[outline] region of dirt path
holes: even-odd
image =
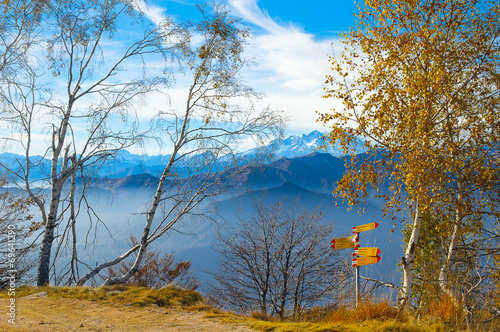
[[[56,332],[65,331],[161,331],[223,331],[247,332],[254,331],[246,327],[229,324],[222,324],[216,320],[203,318],[205,313],[184,311],[170,308],[148,307],[142,308],[130,306],[110,305],[104,305],[94,301],[59,298],[53,298],[45,296],[30,296],[16,299],[16,324],[9,323],[7,312],[8,299],[0,299],[0,306],[2,314],[0,318],[0,331],[52,331]]]

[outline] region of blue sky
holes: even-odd
[[[309,133],[314,130],[327,131],[322,125],[316,122],[318,112],[327,112],[333,107],[340,108],[339,102],[322,98],[325,76],[331,72],[328,55],[339,54],[341,49],[339,33],[354,25],[355,19],[352,14],[356,9],[354,0],[339,1],[335,0],[292,1],[274,0],[221,0],[228,10],[252,31],[252,38],[246,50],[247,58],[253,59],[258,65],[245,71],[243,75],[245,81],[257,91],[266,94],[260,107],[270,106],[275,109],[283,110],[289,120],[287,124],[287,134]],[[198,0],[134,0],[136,4],[152,22],[159,23],[165,18],[170,17],[177,21],[197,20],[199,13],[195,6],[206,2]],[[126,49],[125,45],[130,36],[141,32],[132,30],[132,25],[124,21],[115,39],[104,45],[105,52],[111,59]],[[40,128],[33,129],[32,153],[43,154],[51,137],[44,122],[40,122]],[[152,96],[138,115],[142,123],[148,123],[149,119],[165,106],[165,99]],[[187,87],[179,84],[167,91],[170,98],[169,108],[180,109],[184,106]],[[55,79],[48,71],[46,75],[57,91],[65,91],[65,82],[63,78]],[[9,143],[3,150],[17,153],[19,148],[15,143]],[[157,147],[149,145],[147,149],[149,154],[166,153]],[[8,137],[17,134],[5,129],[0,132]],[[137,66],[133,65],[127,73],[130,74]],[[178,79],[177,83],[182,83],[182,78]]]
[[[247,51],[247,56],[254,59],[259,66],[245,73],[248,83],[257,90],[266,94],[265,103],[282,110],[289,116],[288,130],[289,134],[307,133],[313,130],[325,130],[322,125],[315,122],[317,116],[316,111],[322,112],[327,111],[335,104],[332,100],[322,99],[325,77],[330,71],[327,55],[340,52],[339,33],[347,30],[356,23],[352,13],[356,11],[355,2],[350,0],[343,1],[333,0],[294,1],[272,0],[225,0],[224,3],[234,16],[239,17],[245,25],[251,28],[253,37]],[[204,3],[204,1],[192,0],[148,0],[149,8],[144,7],[147,16],[157,22],[167,15],[179,20],[195,18],[197,12],[194,5]]]
[[[305,32],[313,34],[318,38],[329,38],[336,37],[340,31],[346,31],[349,27],[354,25],[355,20],[352,14],[356,9],[354,0],[320,0],[304,1],[264,0],[249,0],[237,1],[225,0],[224,2],[229,8],[233,10],[233,14],[237,14],[236,6],[257,7],[278,24],[286,27],[291,25],[304,30]],[[205,3],[205,1],[193,0],[148,0],[149,4],[165,14],[180,17],[189,17],[197,13],[194,9],[195,5]],[[263,33],[254,24],[254,33]]]
[[[259,7],[268,12],[269,16],[282,25],[291,24],[302,28],[307,32],[313,34],[318,38],[329,38],[336,37],[339,31],[346,31],[349,27],[354,25],[355,19],[352,14],[356,9],[355,2],[351,0],[340,1],[336,0],[288,1],[276,0],[262,0],[257,3]]]

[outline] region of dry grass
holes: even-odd
[[[337,331],[341,332],[345,331],[360,332],[370,331],[379,332],[394,332],[398,331],[419,332],[425,332],[429,331],[433,332],[452,331],[438,319],[417,321],[413,316],[407,314],[403,314],[393,307],[386,301],[373,301],[367,300],[360,303],[359,308],[350,308],[346,306],[342,306],[335,308],[314,308],[303,315],[301,322],[283,321],[258,313],[253,313],[248,317],[243,317],[228,313],[218,312],[212,311],[204,317],[209,318],[215,318],[222,321],[233,322],[237,322],[259,331],[308,332],[332,332]]]
[[[336,331],[343,332],[364,332],[368,331],[379,332],[394,332],[399,331],[412,332],[443,331],[440,326],[428,326],[410,325],[406,323],[390,322],[368,321],[363,323],[349,324],[316,323],[310,323],[304,322],[300,323],[284,322],[264,322],[259,322],[248,323],[248,326],[259,331],[268,331],[299,332],[332,332]]]
[[[114,286],[94,288],[84,287],[23,287],[16,290],[16,297],[21,297],[35,293],[42,292],[47,292],[49,297],[75,299],[81,299],[95,301],[99,301],[105,304],[112,303],[139,306],[143,306],[155,304],[161,307],[168,306],[173,306],[188,307],[200,302],[204,299],[198,292],[187,290],[173,286],[168,286],[158,290],[145,287],[141,287],[121,285]],[[0,298],[4,298],[8,297],[7,292],[0,292]]]
[[[202,304],[199,304],[193,305],[188,308],[188,311],[205,312],[221,312],[209,305],[201,303]]]
[[[386,302],[375,302],[365,301],[356,309],[350,309],[344,306],[339,308],[316,308],[305,314],[302,322],[283,321],[257,312],[251,313],[249,317],[244,317],[229,313],[207,308],[203,306],[194,310],[207,311],[205,318],[217,319],[222,322],[244,324],[249,327],[258,331],[307,332],[319,332],[350,331],[354,332],[377,331],[384,332],[395,331],[421,332],[428,331],[445,331],[443,324],[439,322],[430,321],[425,323],[417,321],[408,316],[403,316]]]
[[[457,326],[461,324],[464,320],[464,314],[462,308],[463,307],[462,303],[455,303],[450,297],[443,296],[432,301],[428,307],[423,310],[424,315],[428,317],[434,317],[448,324],[451,324]]]
[[[350,307],[342,306],[330,311],[327,315],[327,320],[336,323],[357,323],[372,320],[384,321],[391,320],[399,322],[403,322],[407,321],[407,316],[399,311],[388,303],[388,301],[377,301],[373,302],[370,298],[360,302],[358,308],[351,309]]]
[[[207,304],[199,293],[182,289],[177,287],[168,287],[158,290],[142,287],[117,285],[108,287],[93,288],[81,287],[29,287],[19,288],[16,292],[16,298],[39,292],[47,292],[48,298],[61,299],[90,300],[101,304],[124,305],[129,308],[156,305],[160,307],[173,307],[185,309],[187,313],[192,312],[214,322],[220,322],[234,326],[245,326],[260,331],[270,331],[297,332],[308,331],[312,332],[349,331],[358,332],[367,331],[394,332],[398,331],[419,332],[429,331],[433,332],[456,331],[467,331],[459,328],[463,326],[463,316],[460,310],[453,302],[443,298],[437,299],[417,317],[416,314],[401,313],[386,301],[374,301],[368,300],[361,302],[359,308],[351,308],[346,306],[315,308],[304,314],[301,322],[284,321],[255,312],[246,317],[229,312],[223,312]],[[476,331],[497,331],[498,325],[490,325]],[[8,297],[7,292],[0,292],[0,298]]]

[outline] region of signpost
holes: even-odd
[[[359,256],[376,256],[381,253],[380,249],[375,247],[359,247],[361,248],[356,248],[354,253]]]
[[[356,278],[355,282],[356,298],[356,308],[359,304],[359,266],[361,266],[378,263],[381,259],[379,255],[381,252],[379,248],[373,247],[360,247],[359,240],[359,233],[365,231],[372,230],[378,227],[379,223],[374,222],[358,226],[352,228],[353,235],[347,237],[337,238],[333,239],[331,247],[334,249],[343,249],[354,248],[352,266],[356,268]]]
[[[356,235],[352,235],[352,236],[340,238],[336,238],[331,241],[332,243],[331,248],[335,249],[355,248],[359,247],[359,243],[358,238]]]
[[[341,249],[352,248],[356,248],[356,243],[354,242],[332,242],[334,243],[330,246],[334,249]]]
[[[372,264],[378,263],[381,259],[381,257],[380,256],[376,256],[374,257],[359,257],[353,258],[353,266],[355,266],[357,267]]]
[[[352,242],[356,241],[356,237],[355,235],[351,235],[351,236],[339,238],[336,238],[331,241],[333,243],[348,242]]]
[[[359,233],[365,231],[372,230],[378,227],[379,225],[379,223],[373,222],[374,223],[370,223],[354,227],[353,228],[353,233]]]

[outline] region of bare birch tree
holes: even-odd
[[[258,111],[254,105],[258,94],[242,82],[241,73],[250,63],[243,56],[244,47],[249,34],[248,30],[242,28],[222,7],[216,6],[212,15],[205,8],[201,6],[202,20],[198,23],[192,24],[193,41],[191,49],[186,53],[186,71],[190,82],[186,93],[184,109],[163,109],[155,119],[160,138],[170,142],[170,157],[160,177],[158,186],[147,211],[144,212],[145,222],[140,242],[115,259],[104,263],[93,269],[79,280],[77,284],[82,285],[102,270],[118,263],[135,253],[135,262],[125,274],[108,278],[105,285],[127,282],[143,263],[145,252],[149,245],[160,238],[182,220],[199,214],[198,207],[210,198],[225,192],[231,185],[231,178],[240,172],[237,150],[243,140],[252,139],[258,144],[265,143],[267,138],[282,134],[283,119],[280,113],[267,107]],[[163,212],[159,213],[159,206],[164,206]]]
[[[23,149],[25,159],[18,161],[19,169],[9,169],[23,185],[40,210],[40,217],[45,225],[39,259],[37,285],[49,284],[52,247],[56,230],[61,224],[61,208],[63,190],[68,180],[79,169],[85,169],[103,158],[111,157],[119,150],[132,145],[140,138],[134,117],[137,106],[143,96],[169,83],[168,65],[183,43],[183,32],[171,22],[165,21],[160,26],[146,25],[141,19],[131,1],[125,0],[99,1],[60,1],[49,4],[45,19],[48,23],[41,38],[48,51],[37,49],[28,54],[26,63],[21,72],[2,83],[1,90],[4,107],[4,123],[16,129],[12,136],[17,140],[17,146]],[[40,198],[32,182],[33,178],[31,170],[41,160],[32,156],[33,137],[48,133],[47,148],[43,156],[51,161],[44,184],[51,188],[47,198]],[[129,19],[131,23],[140,28],[141,33],[124,48],[124,53],[112,56],[107,55],[106,44],[116,32],[116,25],[118,19]],[[156,68],[154,72],[148,70],[147,59],[164,62],[165,68]],[[52,80],[42,75],[47,67],[52,74]],[[143,67],[135,70],[138,62]]]

